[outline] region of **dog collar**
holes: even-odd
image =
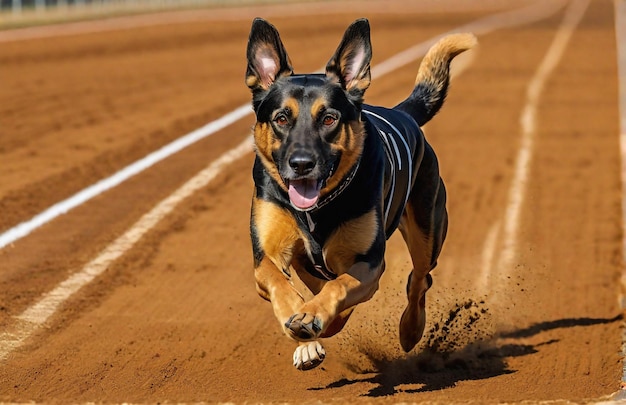
[[[349,173],[339,186],[331,193],[324,197],[324,199],[317,204],[314,209],[318,209],[326,205],[332,201],[338,196],[348,187],[355,176],[358,170],[360,163],[360,157]]]
[[[333,192],[326,196],[323,200],[319,202],[313,207],[309,209],[300,211],[304,213],[309,230],[312,234],[314,231],[316,226],[315,222],[311,216],[311,212],[315,211],[321,208],[334,200],[338,196],[348,187],[355,176],[358,170],[360,163],[360,157],[349,173],[342,182]]]
[[[315,224],[311,217],[310,218],[310,213],[315,211],[321,208],[326,205],[332,201],[344,191],[349,185],[355,176],[358,170],[360,163],[360,158],[353,167],[349,173],[338,187],[331,193],[326,196],[320,201],[315,205],[310,208],[306,209],[301,209],[295,208],[299,211],[306,214],[307,222],[310,230],[313,231]],[[330,175],[332,177],[332,171]]]

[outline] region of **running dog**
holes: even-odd
[[[456,55],[472,47],[477,39],[471,34],[454,34],[443,38],[431,48],[421,63],[413,90],[406,100],[391,109],[364,104],[364,94],[371,82],[370,63],[372,54],[369,21],[361,18],[349,26],[323,74],[295,74],[276,27],[257,17],[252,25],[247,48],[246,84],[251,89],[256,121],[253,130],[256,155],[253,171],[255,186],[252,202],[250,227],[257,293],[272,304],[274,313],[287,336],[299,343],[293,355],[294,366],[304,371],[320,365],[326,355],[319,338],[332,336],[342,329],[357,304],[370,300],[377,289],[385,266],[384,256],[386,241],[396,229],[400,230],[410,252],[413,266],[407,285],[408,304],[401,317],[399,329],[401,346],[408,353],[421,339],[425,326],[425,294],[433,282],[429,272],[435,267],[447,232],[446,192],[440,175],[436,156],[420,128],[438,112],[444,102],[449,82],[449,64]],[[293,282],[295,275],[310,291],[298,291]]]

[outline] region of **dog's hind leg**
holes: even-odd
[[[408,203],[401,220],[399,228],[409,249],[412,260],[413,266],[407,285],[408,304],[401,318],[400,325],[400,340],[402,348],[408,353],[419,341],[423,334],[426,322],[425,302],[425,294],[432,284],[432,278],[429,273],[436,265],[447,230],[447,214],[445,206],[446,195],[443,183],[437,174],[436,180],[421,184],[420,188],[412,190]]]
[[[409,249],[413,265],[413,269],[409,276],[407,284],[407,291],[408,303],[402,315],[400,323],[400,340],[402,348],[407,352],[409,351],[418,343],[422,336],[425,328],[426,317],[425,308],[425,296],[426,292],[432,283],[432,279],[429,274],[430,268],[430,244],[427,237],[422,234],[414,220],[411,207],[407,207],[401,221],[399,228]]]

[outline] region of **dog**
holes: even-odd
[[[425,326],[425,294],[432,284],[431,270],[435,268],[447,231],[446,189],[439,173],[437,157],[420,129],[442,108],[449,84],[449,64],[453,58],[477,43],[473,34],[451,34],[434,44],[421,62],[413,90],[406,100],[391,109],[364,104],[364,94],[371,82],[370,64],[372,55],[369,20],[360,18],[350,25],[322,74],[295,74],[277,29],[267,21],[258,18],[253,21],[247,47],[246,85],[250,88],[256,120],[252,130],[256,155],[252,173],[255,186],[252,200],[250,228],[257,294],[270,302],[284,333],[298,344],[293,355],[293,364],[297,369],[308,370],[320,365],[327,355],[319,339],[335,335],[342,329],[357,305],[370,299],[376,291],[385,266],[385,243],[395,230],[399,229],[409,249],[413,267],[406,286],[408,303],[400,319],[399,331],[401,347],[408,353],[421,339]],[[298,277],[309,291],[298,291],[293,278]]]

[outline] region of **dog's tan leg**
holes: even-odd
[[[400,343],[405,352],[410,351],[421,340],[426,324],[426,292],[430,286],[430,263],[429,244],[420,232],[416,225],[407,219],[404,215],[400,224],[400,229],[411,254],[411,259],[413,263],[413,268],[406,286],[408,302],[400,320]]]
[[[322,338],[331,337],[341,331],[347,322],[351,315],[355,307],[352,307],[338,314],[331,323],[324,331],[321,335]]]
[[[305,267],[308,260],[307,256],[304,254],[295,259],[292,264],[293,267],[296,271],[299,278],[313,294],[317,294],[321,291],[323,287],[328,281],[324,280],[321,280],[307,272]],[[324,338],[333,336],[340,331],[341,331],[348,320],[354,309],[355,308],[350,308],[337,315],[336,317],[320,336],[320,337]]]
[[[255,268],[255,275],[257,290],[260,296],[271,302],[274,313],[286,335],[293,338],[292,334],[286,325],[291,317],[305,302],[304,298],[294,285],[288,268],[292,259],[294,268],[303,275],[305,271],[301,262],[306,258],[302,244],[298,239],[297,227],[292,218],[283,209],[259,200],[253,200],[253,221],[258,241],[258,247],[263,249],[264,255]],[[316,367],[323,362],[326,354],[322,345],[318,340],[313,342],[300,343],[294,352],[293,357],[294,366],[301,370],[308,370]],[[322,283],[308,282],[307,286],[317,293],[322,287]]]
[[[276,316],[282,326],[298,307],[305,301],[291,283],[289,269],[294,254],[299,247],[298,242],[299,236],[297,224],[288,211],[272,203],[253,197],[252,208],[251,226],[253,233],[253,246],[255,253],[255,275],[257,290],[260,296],[271,302]]]
[[[426,320],[425,303],[425,295],[430,285],[428,272],[430,271],[430,244],[427,237],[425,237],[415,222],[412,218],[411,208],[407,207],[401,221],[399,228],[409,249],[412,260],[413,268],[407,283],[407,291],[408,303],[402,315],[400,323],[400,340],[402,348],[407,352],[411,350],[420,340],[424,332]]]
[[[287,336],[294,338],[287,326],[289,319],[304,303],[304,298],[296,289],[286,275],[279,271],[275,265],[269,260],[262,260],[260,264],[255,270],[255,274],[257,286],[257,290],[260,296],[271,302],[276,317],[279,321]],[[293,355],[293,363],[295,367],[301,370],[309,370],[316,367],[322,363],[325,357],[325,351],[321,343],[317,340],[308,342],[300,342]]]
[[[371,298],[378,288],[378,281],[384,269],[383,257],[384,253],[384,236],[378,225],[382,222],[378,219],[380,214],[375,209],[361,216],[343,224],[328,238],[324,247],[324,254],[328,268],[339,275],[336,279],[326,282],[318,294],[299,308],[289,320],[287,324],[287,329],[294,339],[305,341],[313,340],[325,334],[338,316],[358,304]],[[357,258],[371,251],[375,252],[376,258],[371,260],[379,265],[356,261]],[[343,326],[342,321],[338,321],[332,328]]]
[[[286,326],[293,338],[302,341],[308,341],[313,340],[321,336],[333,322],[339,314],[357,305],[370,299],[378,288],[378,281],[382,272],[382,266],[371,268],[369,264],[360,262],[352,266],[348,272],[341,275],[334,280],[328,282],[314,298],[302,306],[289,320]]]
[[[421,189],[411,195],[400,222],[399,228],[409,249],[412,260],[413,268],[407,284],[407,291],[408,303],[400,322],[400,340],[402,348],[408,353],[420,340],[423,334],[426,322],[425,302],[425,294],[432,284],[432,279],[429,273],[435,266],[447,228],[447,214],[445,208],[445,188],[439,180],[432,184],[434,198],[432,204],[424,204],[419,194],[425,190]],[[429,210],[424,211],[424,206],[429,207]]]
[[[252,215],[252,225],[256,241],[255,254],[260,257],[255,263],[255,275],[257,291],[261,297],[271,302],[275,316],[288,337],[294,337],[287,325],[292,315],[298,311],[306,300],[293,284],[289,268],[294,257],[294,265],[301,267],[299,262],[304,253],[297,226],[293,217],[284,209],[274,204],[254,198],[253,202]],[[323,349],[319,343],[313,347],[297,348],[294,354],[294,363],[296,358],[300,359],[296,366],[301,369],[308,369],[319,365],[323,360]],[[303,355],[306,348],[307,356]]]
[[[271,302],[276,318],[283,326],[289,318],[304,302],[303,298],[283,272],[279,270],[269,259],[264,258],[255,270],[255,274],[257,291],[261,297]]]

